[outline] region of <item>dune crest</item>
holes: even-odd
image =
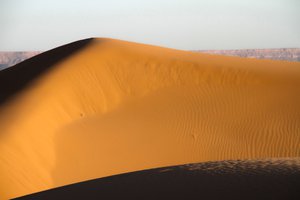
[[[275,157],[300,157],[300,63],[262,60],[252,60],[240,58],[194,53],[110,39],[91,39],[87,42],[73,43],[44,53],[8,69],[0,71],[1,82],[0,91],[0,135],[0,183],[1,199],[11,198],[81,181],[122,173],[152,168],[207,161],[214,161],[230,159],[253,159]],[[73,49],[69,54],[62,56],[62,52]],[[47,66],[42,71],[40,66]],[[28,75],[22,72],[29,70]],[[26,80],[18,79],[24,76]]]

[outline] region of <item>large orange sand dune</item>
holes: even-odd
[[[275,157],[300,157],[300,63],[292,62],[247,59],[195,53],[108,39],[89,39],[67,45],[42,54],[10,68],[0,72],[0,199],[11,198],[63,185],[116,174],[152,168],[206,161],[213,161],[229,159],[253,159]]]

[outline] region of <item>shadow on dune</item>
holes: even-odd
[[[165,199],[203,199],[207,200],[222,199],[239,199],[248,200],[246,199],[266,200],[270,199],[275,200],[285,200],[300,199],[300,163],[299,159],[286,159],[281,160],[271,160],[227,161],[211,162],[170,167],[147,170],[123,174],[93,180],[70,185],[18,198],[19,200],[60,199]]]
[[[38,77],[44,73],[49,70],[57,63],[85,47],[87,45],[94,39],[91,38],[75,42],[56,48],[24,61],[12,67],[0,71],[0,107],[4,103],[11,97],[23,89],[31,82]]]

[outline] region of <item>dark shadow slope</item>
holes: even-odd
[[[223,200],[227,199],[234,200],[270,200],[287,200],[300,199],[300,159],[285,159],[283,160],[237,161],[229,161],[211,162],[147,170],[129,173],[78,183],[18,198],[18,200],[81,199],[161,199],[165,200],[184,199]]]
[[[26,87],[33,80],[52,68],[55,64],[71,55],[80,50],[90,43],[94,39],[90,38],[90,39],[81,40],[79,41],[64,45],[38,55],[9,68],[0,71],[0,107],[4,103],[11,97]]]

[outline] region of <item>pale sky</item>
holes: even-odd
[[[35,50],[47,50],[74,41],[91,37],[106,37],[187,50],[226,49],[267,48],[300,47],[300,0],[0,0],[0,51]]]

